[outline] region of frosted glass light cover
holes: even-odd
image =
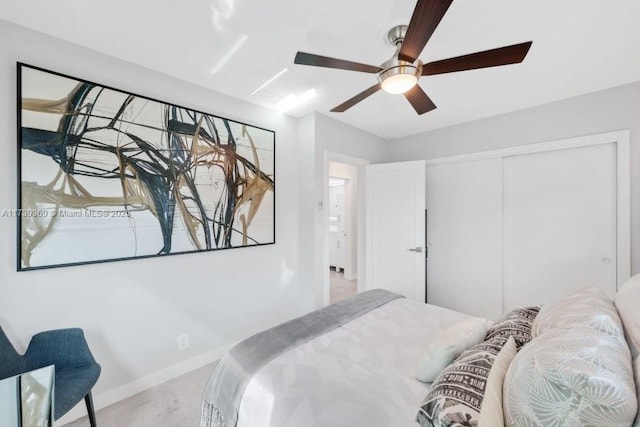
[[[383,90],[389,93],[394,94],[398,94],[405,93],[416,85],[417,81],[417,77],[412,74],[397,74],[387,77],[381,84]]]

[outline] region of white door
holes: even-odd
[[[426,172],[426,192],[428,253],[427,276],[427,299],[429,303],[477,316],[498,320],[502,313],[502,158],[427,165]]]
[[[515,306],[541,303],[550,304],[558,301],[571,292],[587,285],[599,285],[610,297],[616,293],[616,193],[616,144],[610,143],[597,145],[508,157],[504,157],[504,310]]]
[[[420,161],[370,165],[366,169],[366,206],[367,241],[366,262],[366,289],[383,288],[401,294],[409,298],[421,301],[425,299],[425,161]]]
[[[338,214],[337,217],[337,240],[336,263],[336,269],[344,270],[346,263],[346,241],[345,214],[344,191],[336,195],[336,206]]]

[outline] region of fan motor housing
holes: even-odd
[[[378,80],[381,81],[393,75],[402,74],[408,74],[415,75],[416,78],[419,78],[422,72],[423,63],[417,59],[414,63],[398,59],[397,57],[394,57],[380,65],[383,70],[377,73]]]
[[[397,25],[389,30],[387,34],[388,41],[393,45],[396,46],[404,40],[408,27],[407,25]]]

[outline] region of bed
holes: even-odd
[[[587,425],[632,426],[637,409],[638,391],[634,382],[632,363],[639,365],[638,351],[640,318],[635,306],[640,300],[640,278],[636,278],[620,299],[619,311],[630,319],[624,325],[613,302],[593,288],[586,289],[538,315],[539,306],[511,312],[494,324],[465,314],[407,299],[382,290],[370,291],[261,333],[242,342],[224,357],[213,372],[203,396],[201,427],[224,426],[250,427],[435,426],[555,425],[560,426]],[[448,352],[452,346],[462,346],[445,361],[437,360],[437,376],[425,382],[415,379],[429,348],[441,358],[445,346]],[[486,322],[482,335],[469,341],[469,334],[459,325],[482,324]],[[487,375],[479,384],[469,384],[469,378],[475,381],[481,371]],[[553,375],[541,374],[537,370],[546,363]],[[554,357],[540,361],[539,355],[548,353]],[[451,384],[464,376],[466,384]],[[573,406],[576,396],[581,403]],[[596,360],[601,354],[605,361]]]

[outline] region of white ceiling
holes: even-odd
[[[532,40],[533,46],[523,64],[422,78],[420,84],[438,106],[436,110],[418,117],[404,97],[379,92],[344,113],[329,113],[330,109],[375,83],[375,75],[292,64],[297,50],[377,65],[388,59],[395,49],[385,42],[387,30],[397,24],[408,22],[415,5],[414,0],[280,0],[262,1],[240,0],[57,0],[0,0],[0,18],[13,22],[247,101],[272,108],[273,104],[291,93],[298,94],[314,87],[318,97],[288,113],[298,118],[315,110],[385,138],[400,137],[524,108],[640,80],[640,0],[455,0],[421,55],[421,59],[426,62]],[[251,92],[284,68],[289,70],[263,90],[251,96]]]

